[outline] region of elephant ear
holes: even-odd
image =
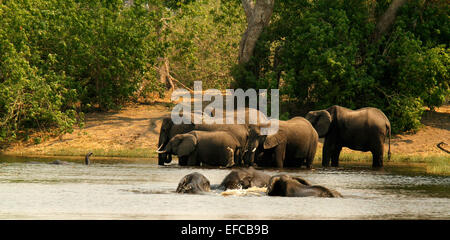
[[[279,130],[277,133],[271,135],[267,135],[267,137],[266,137],[263,145],[264,149],[270,149],[275,147],[282,143],[286,142],[286,135],[284,134]]]
[[[197,139],[195,136],[191,134],[188,134],[184,137],[183,138],[178,146],[177,150],[177,155],[180,157],[184,156],[188,156],[190,154],[194,151],[197,144]]]
[[[311,185],[309,182],[302,178],[298,177],[293,177],[293,179],[304,185],[308,186],[312,186]]]
[[[279,176],[274,176],[270,178],[267,188],[267,193],[269,196],[273,196],[277,195],[277,189],[279,192],[279,181],[281,177]]]
[[[284,188],[287,186],[283,186],[283,183],[286,178],[286,175],[278,175],[270,178],[267,188],[267,195],[272,196],[284,196],[285,194],[286,189]]]
[[[325,110],[323,110],[318,112],[318,116],[314,125],[313,125],[317,132],[319,136],[320,137],[324,137],[328,132],[329,128],[331,124],[332,118],[329,112]]]

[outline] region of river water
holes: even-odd
[[[265,194],[263,189],[238,190],[223,192],[217,190],[201,195],[178,194],[174,192],[182,177],[193,172],[200,172],[208,178],[212,185],[219,184],[231,170],[221,169],[180,167],[176,165],[160,166],[155,163],[131,163],[124,161],[109,161],[95,162],[88,166],[82,164],[83,160],[71,161],[66,164],[60,165],[48,164],[55,159],[17,158],[0,157],[0,219],[450,219],[450,177],[427,175],[410,167],[385,167],[385,171],[372,171],[369,165],[362,166],[347,164],[343,167],[323,169],[319,167],[313,171],[264,169],[263,171],[271,175],[286,173],[302,177],[314,184],[320,185],[339,191],[345,198],[326,198],[308,197],[304,198],[270,197]]]

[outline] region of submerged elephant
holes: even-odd
[[[174,136],[166,145],[166,147],[162,150],[156,151],[159,153],[174,154],[178,156],[180,165],[198,166],[199,165],[221,166],[230,167],[236,164],[234,159],[240,159],[240,151],[239,147],[240,145],[237,139],[227,132],[223,131],[216,131],[212,132],[206,131],[191,131],[191,132]]]
[[[208,192],[210,191],[210,183],[208,179],[203,175],[197,172],[194,172],[183,177],[180,181],[176,190],[177,193],[189,193],[193,194],[197,193]]]
[[[328,167],[331,159],[331,166],[339,166],[339,156],[343,146],[354,150],[365,151],[363,152],[371,151],[373,158],[372,167],[379,168],[383,166],[384,143],[387,135],[389,134],[389,140],[388,159],[390,159],[390,148],[391,126],[390,122],[383,112],[379,109],[370,107],[353,110],[335,105],[325,110],[313,111],[309,112],[305,118],[309,120],[316,130],[320,137],[324,137],[325,141],[323,146],[322,159],[322,166]]]
[[[240,189],[238,188],[246,189],[252,187],[267,187],[268,184],[271,177],[267,174],[261,171],[256,170],[252,167],[248,168],[237,169],[232,171],[227,175],[219,186],[219,188],[223,190],[232,189]]]
[[[307,181],[299,177],[293,177],[283,174],[285,175],[277,175],[272,177],[269,181],[267,192],[268,196],[275,196],[298,197],[308,197],[312,196],[319,197],[328,197],[333,198],[338,197],[342,197],[342,195],[336,191],[327,188],[322,186],[316,185],[312,185]]]
[[[264,125],[254,125],[250,126],[248,141],[245,146],[243,155],[244,163],[251,165],[254,163],[259,166],[272,166],[280,168],[287,167],[300,167],[303,165],[310,169],[315,156],[318,140],[318,134],[309,121],[302,117],[296,117],[286,121],[279,121],[279,127],[278,132],[270,135],[265,135],[261,134],[261,128]]]

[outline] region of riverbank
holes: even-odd
[[[85,124],[84,128],[75,128],[73,132],[55,138],[37,133],[30,137],[30,141],[15,143],[4,149],[1,153],[5,155],[16,156],[65,156],[82,157],[89,152],[95,153],[91,158],[98,160],[112,158],[124,158],[153,161],[157,157],[156,153],[159,131],[162,119],[170,114],[171,104],[167,101],[148,104],[130,105],[119,111],[113,111],[102,113],[86,113]],[[436,145],[441,142],[450,143],[450,104],[432,111],[426,111],[422,119],[422,128],[413,133],[406,133],[393,136],[391,143],[392,161],[385,161],[385,165],[397,163],[412,163],[423,164],[429,174],[450,175],[450,155],[439,149]],[[340,161],[363,162],[371,163],[371,154],[354,151],[344,148]],[[315,163],[320,163],[321,159],[321,142],[317,151]],[[36,143],[35,138],[43,139],[41,143]],[[450,145],[443,145],[446,149],[450,150]]]

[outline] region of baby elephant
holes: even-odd
[[[210,190],[210,183],[208,179],[203,175],[197,172],[194,172],[183,177],[179,183],[178,186],[176,190],[177,193],[189,193],[193,194],[205,192],[209,192]]]
[[[230,172],[224,179],[218,188],[225,190],[230,189],[236,189],[240,188],[245,189],[252,187],[267,187],[268,184],[271,177],[267,174],[257,170],[252,167],[245,169],[237,169]]]
[[[342,197],[341,194],[333,190],[331,190],[322,186],[315,185],[313,186],[305,180],[299,177],[292,177],[288,175],[282,174],[284,175],[277,175],[272,177],[269,181],[267,192],[268,196],[276,196],[299,197],[307,197],[311,196],[322,197]]]

